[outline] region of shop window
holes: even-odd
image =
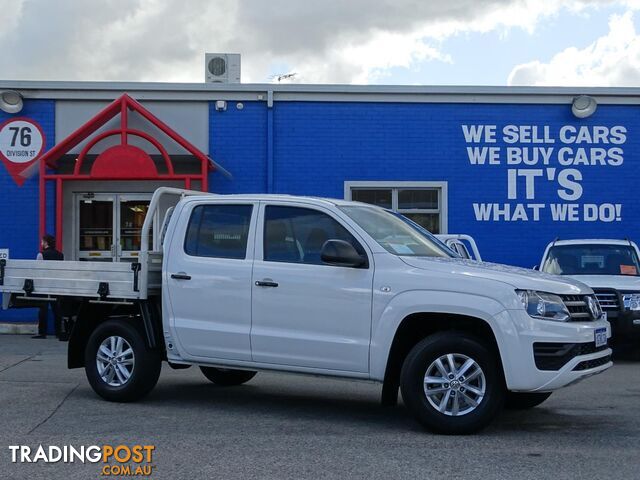
[[[446,182],[350,182],[345,182],[345,199],[373,204],[402,214],[435,234],[447,232],[446,203]]]
[[[188,255],[206,257],[237,259],[245,259],[246,255],[248,236],[251,217],[253,207],[249,205],[201,205],[194,208],[190,218],[185,241],[185,251]]]
[[[392,205],[393,189],[354,189],[352,192],[352,200],[376,205],[388,209],[392,209]]]

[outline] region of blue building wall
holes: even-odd
[[[636,198],[636,184],[640,175],[637,107],[601,105],[592,117],[581,120],[574,117],[568,105],[357,103],[323,102],[275,102],[273,108],[273,192],[343,198],[345,181],[448,181],[448,224],[450,233],[468,233],[475,237],[485,260],[531,267],[539,262],[546,244],[555,238],[608,237],[638,239],[640,204]],[[232,105],[223,113],[211,108],[210,129],[211,152],[235,177],[229,181],[213,173],[210,190],[218,193],[267,191],[267,106],[262,102],[245,102],[241,111]],[[467,148],[495,148],[492,164],[471,161]],[[469,134],[484,125],[495,126],[495,134],[475,140]],[[527,164],[516,163],[516,154],[532,158]],[[527,194],[527,176],[534,189]],[[509,195],[509,177],[516,194]],[[500,208],[496,217],[494,203]],[[593,156],[596,165],[588,165]],[[513,156],[509,163],[508,148]]]
[[[37,175],[27,180],[22,186],[18,186],[4,168],[0,164],[0,206],[0,248],[9,248],[11,258],[24,259],[31,259],[35,258],[40,249],[38,234],[39,211],[39,184]],[[45,149],[51,148],[55,143],[55,102],[51,100],[26,100],[22,111],[18,114],[11,115],[0,111],[0,123],[14,117],[26,117],[38,123],[41,127],[45,137]],[[36,310],[32,309],[0,311],[0,321],[11,320],[32,320],[36,318]],[[55,194],[52,185],[48,189],[48,218],[47,227],[52,229],[54,224],[55,206]]]
[[[538,263],[546,244],[555,238],[613,237],[639,240],[640,203],[636,198],[636,184],[640,176],[639,121],[635,106],[600,105],[595,115],[581,121],[572,115],[569,105],[513,104],[451,104],[316,102],[275,102],[272,109],[262,102],[244,101],[239,109],[236,102],[229,102],[226,111],[218,111],[210,104],[209,138],[211,155],[234,175],[231,180],[215,172],[210,175],[210,190],[219,193],[270,192],[326,196],[343,198],[345,181],[448,181],[447,213],[449,233],[468,233],[476,238],[484,259],[529,267]],[[0,223],[0,248],[10,248],[12,258],[33,258],[38,250],[38,182],[35,176],[19,188],[7,173],[0,175]],[[20,115],[38,122],[45,133],[47,150],[55,140],[55,101],[29,99]],[[53,233],[55,198],[53,185],[47,187],[47,229]],[[32,311],[0,312],[0,320],[35,318]],[[524,164],[509,160],[508,151],[532,159]],[[0,111],[0,122],[11,117]],[[485,158],[473,160],[474,151]],[[583,155],[577,165],[570,159]],[[573,213],[562,218],[560,211]]]
[[[225,111],[216,111],[214,103],[210,103],[209,140],[210,146],[209,151],[212,157],[233,174],[233,178],[229,179],[217,173],[211,175],[210,182],[210,190],[217,193],[258,193],[265,192],[267,188],[267,108],[265,102],[244,102],[242,110],[238,110],[233,103],[229,101],[229,108]]]

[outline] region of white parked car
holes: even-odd
[[[640,251],[634,242],[627,240],[601,239],[579,239],[575,240],[560,240],[550,243],[545,250],[541,263],[541,270],[549,273],[568,276],[589,285],[594,291],[612,326],[614,342],[638,342],[640,337]]]
[[[402,214],[388,209],[384,210],[391,213],[405,222],[421,233],[435,244],[441,247],[445,250],[451,251],[457,257],[478,261],[482,261],[476,242],[471,236],[464,234],[433,234],[425,228]]]
[[[46,299],[53,295],[73,296],[84,302],[69,343],[69,368],[83,367],[93,389],[105,399],[120,402],[137,400],[152,390],[158,380],[163,359],[176,369],[197,365],[208,379],[219,385],[238,385],[250,380],[260,370],[302,373],[381,382],[383,404],[395,404],[400,390],[407,409],[426,427],[437,432],[466,433],[482,429],[499,413],[505,401],[516,407],[532,407],[544,401],[553,391],[608,369],[612,364],[607,343],[610,331],[591,289],[578,281],[518,268],[459,259],[397,217],[376,206],[340,200],[274,195],[208,195],[162,187],[154,194],[143,229],[139,264],[59,261],[6,260],[0,272],[0,288],[10,305],[15,296]],[[173,210],[156,218],[165,218],[163,245],[146,252],[152,219],[169,194],[182,197]]]
[[[482,261],[480,253],[474,238],[466,234],[437,234],[435,236],[461,257],[464,258],[478,261]]]

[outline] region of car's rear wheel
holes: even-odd
[[[132,325],[120,320],[111,320],[103,323],[96,328],[89,338],[85,351],[85,372],[88,380],[94,391],[106,400],[118,402],[128,402],[138,400],[150,392],[157,383],[161,369],[161,358],[159,352],[148,349],[140,332]]]
[[[425,427],[435,432],[449,434],[466,434],[475,432],[487,426],[495,417],[501,409],[504,401],[504,382],[495,355],[479,340],[465,333],[459,332],[442,332],[427,337],[414,346],[405,359],[401,374],[401,390],[404,403],[417,420]]]
[[[552,392],[507,392],[505,403],[505,408],[513,410],[523,410],[533,408],[539,405],[545,401],[550,397]]]
[[[222,386],[234,386],[244,384],[253,378],[258,373],[255,371],[228,369],[209,367],[200,367],[201,370],[205,377],[215,384]]]

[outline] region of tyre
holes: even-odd
[[[157,383],[161,369],[161,357],[159,353],[148,349],[142,335],[134,326],[121,320],[111,320],[103,323],[94,330],[89,339],[85,349],[85,370],[87,378],[94,391],[104,399],[116,402],[129,402],[137,400],[143,397],[151,391]]]
[[[230,369],[226,369],[210,367],[200,367],[200,369],[207,379],[217,385],[224,386],[234,386],[244,384],[253,378],[258,373],[255,371],[240,370]]]
[[[539,405],[549,398],[552,392],[506,392],[505,408],[513,410],[521,410],[533,408]]]
[[[465,333],[457,332],[442,332],[427,337],[414,346],[407,356],[402,367],[400,383],[403,400],[408,409],[422,426],[432,431],[445,434],[469,434],[480,430],[488,425],[499,413],[504,403],[505,393],[504,381],[499,364],[493,353],[479,340]]]

